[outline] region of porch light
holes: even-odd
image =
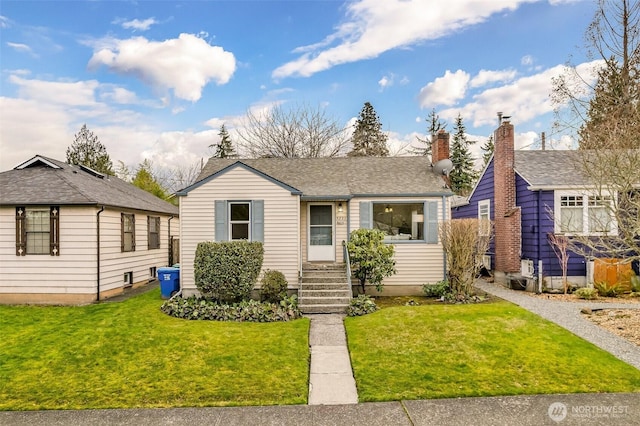
[[[338,212],[341,213],[343,212],[343,206],[341,201],[338,205]]]
[[[385,208],[385,213],[389,213],[393,212],[393,208],[391,206],[387,205]]]

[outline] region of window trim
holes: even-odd
[[[487,237],[491,235],[491,225],[490,227],[491,219],[491,200],[489,199],[478,200],[477,210],[479,225],[479,235]],[[483,220],[488,220],[489,226],[484,226]],[[486,214],[482,210],[486,208]],[[483,217],[486,215],[486,219]]]
[[[161,249],[161,232],[160,228],[161,222],[161,218],[158,216],[147,216],[147,230],[148,250]],[[151,227],[152,223],[155,223],[155,232],[151,233]],[[156,237],[155,240],[151,236],[155,234]],[[157,244],[153,244],[154,241]]]
[[[245,241],[245,239],[233,239],[233,232],[232,232],[234,224],[243,225],[247,224],[247,237],[246,241],[252,241],[252,232],[253,214],[252,201],[237,200],[229,200],[227,204],[228,230],[228,241]],[[232,220],[231,210],[233,205],[248,205],[248,220]]]
[[[60,256],[60,231],[59,227],[60,207],[56,205],[50,205],[48,206],[16,206],[16,256],[37,255],[41,255]],[[49,210],[49,248],[48,252],[42,253],[28,253],[28,248],[27,213],[28,209]]]
[[[609,231],[603,232],[591,232],[590,229],[590,201],[596,197],[602,197],[607,198],[609,203],[615,203],[615,199],[610,195],[602,195],[594,193],[575,191],[554,191],[554,233],[570,236],[574,235],[579,236],[615,236],[618,232],[617,222],[615,216],[611,216],[611,219]],[[581,202],[581,206],[575,206],[571,208],[577,209],[579,207],[582,211],[582,230],[578,232],[569,231],[565,233],[562,229],[562,201],[563,197],[575,197],[579,198]],[[609,214],[612,210],[608,208],[606,210]]]
[[[121,213],[121,252],[136,252],[136,246],[135,239],[136,241],[135,232],[135,213]],[[131,249],[126,251],[125,238],[125,234],[131,234]],[[131,218],[131,226],[132,230],[129,232],[125,232],[125,218]]]

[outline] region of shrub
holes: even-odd
[[[200,242],[197,247],[194,264],[195,285],[204,297],[224,303],[231,303],[249,299],[250,293],[256,282],[262,266],[264,250],[261,242],[233,241],[229,242]]]
[[[604,281],[594,282],[594,287],[597,291],[600,296],[605,297],[617,297],[619,293],[621,293],[620,285],[616,283],[611,285]]]
[[[352,230],[347,247],[350,259],[350,264],[353,274],[359,281],[363,294],[365,291],[365,285],[367,281],[374,285],[379,293],[383,288],[383,279],[396,273],[394,255],[395,250],[393,245],[388,245],[384,243],[385,234],[381,230],[375,229],[363,229]]]
[[[276,270],[266,270],[261,281],[261,300],[276,303],[278,303],[287,296],[287,291],[288,283],[283,273]]]
[[[355,316],[360,316],[375,312],[379,309],[375,302],[371,297],[367,295],[361,294],[355,298],[351,299],[350,303],[347,309],[347,315],[352,317]]]
[[[438,282],[434,284],[423,284],[423,291],[426,297],[431,297],[440,298],[444,296],[449,292],[449,285],[447,280],[443,280]]]
[[[589,288],[583,287],[583,288],[576,289],[574,293],[578,298],[588,300],[592,300],[597,298],[598,294],[598,290],[594,288]]]
[[[640,292],[640,277],[634,274],[630,278],[631,290],[636,293]]]
[[[287,321],[295,319],[301,316],[297,303],[297,296],[285,297],[278,303],[260,302],[253,300],[247,300],[231,305],[218,303],[213,300],[193,296],[189,298],[176,298],[165,301],[161,307],[161,311],[173,317],[190,320],[204,320],[250,322],[266,322]]]

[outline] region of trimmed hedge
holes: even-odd
[[[249,299],[251,291],[254,287],[262,267],[264,252],[263,244],[259,242],[239,241],[231,241],[229,242],[202,242],[197,245],[194,264],[195,285],[205,298],[214,300],[223,303],[231,303]]]
[[[279,303],[269,303],[247,300],[232,305],[220,304],[212,300],[194,296],[187,298],[176,298],[165,301],[161,307],[161,311],[173,317],[190,320],[204,320],[250,322],[265,322],[288,321],[301,317],[296,296],[286,297]]]

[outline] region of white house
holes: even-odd
[[[0,175],[0,303],[79,304],[100,300],[122,293],[126,288],[145,284],[156,277],[157,268],[170,264],[171,239],[179,233],[178,208],[140,189],[113,176],[104,175],[84,166],[75,166],[41,156],[37,156]]]

